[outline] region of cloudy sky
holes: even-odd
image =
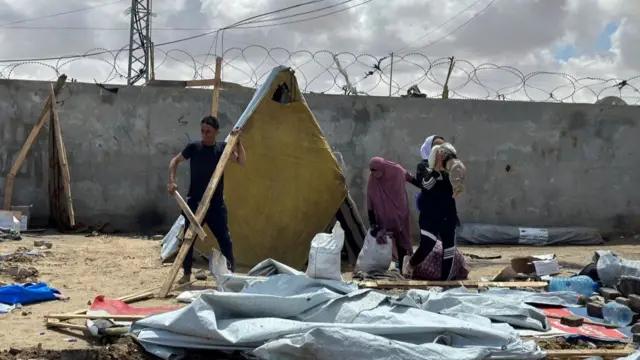
[[[156,79],[176,79],[213,78],[214,54],[224,54],[223,79],[249,86],[258,85],[273,66],[282,64],[295,67],[301,87],[312,92],[340,93],[346,83],[336,64],[336,58],[356,90],[372,95],[405,94],[410,85],[416,85],[431,98],[441,92],[451,56],[457,61],[449,84],[450,97],[527,100],[541,101],[550,100],[594,102],[597,97],[620,96],[630,104],[640,103],[640,66],[640,2],[632,0],[306,0],[153,0],[152,39],[156,45]],[[125,83],[128,51],[116,52],[129,44],[130,0],[0,0],[0,40],[2,44],[0,70],[3,77],[49,80],[55,77],[54,67],[79,81]],[[82,54],[100,49],[117,51],[73,61],[39,61],[35,59]],[[274,14],[255,18],[223,32],[212,31],[270,11]],[[208,32],[212,34],[167,45],[162,44]],[[615,85],[623,80],[630,80],[620,91]],[[276,11],[294,5],[301,5],[286,11]],[[381,58],[379,71],[372,68]],[[392,72],[390,52],[394,54]],[[5,60],[28,60],[24,62],[9,62]]]

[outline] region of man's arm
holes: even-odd
[[[177,155],[170,161],[169,168],[169,173],[168,190],[171,195],[172,195],[176,192],[177,186],[175,178],[177,168],[179,164],[183,162],[185,158],[182,153],[181,153]]]
[[[242,138],[238,138],[235,148],[233,152],[233,158],[234,162],[242,166],[245,165],[246,161],[246,155],[244,147]]]

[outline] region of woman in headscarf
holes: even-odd
[[[429,167],[429,157],[434,146],[444,144],[444,139],[436,134],[426,139],[421,149],[422,160],[417,167],[416,180],[420,182],[421,192],[418,202],[420,234],[420,244],[414,255],[403,261],[402,273],[406,277],[412,277],[414,268],[425,260],[434,248],[439,237],[443,247],[443,256],[440,275],[442,280],[450,280],[454,263],[455,247],[455,231],[459,222],[454,195],[454,190],[447,171],[444,166],[450,159],[444,157],[445,152],[438,152],[434,159],[434,166]],[[451,157],[455,157],[455,153],[447,153]]]
[[[379,157],[375,157],[370,160],[370,174],[367,186],[367,202],[368,216],[371,227],[371,235],[375,237],[391,232],[395,243],[395,248],[400,265],[402,270],[404,256],[413,254],[413,246],[411,238],[410,221],[410,212],[407,192],[405,185],[408,181],[419,188],[420,184],[411,173],[398,164]]]
[[[442,144],[445,141],[443,137],[438,135],[432,135],[427,137],[420,149],[420,153],[423,160],[428,160],[431,152],[431,150],[434,146]],[[416,206],[419,211],[419,206],[420,198],[422,193],[420,191],[416,197]]]

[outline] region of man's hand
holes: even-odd
[[[169,182],[167,186],[167,187],[169,194],[173,196],[175,193],[177,189],[177,184],[174,182]]]

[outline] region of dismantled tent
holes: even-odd
[[[355,207],[349,197],[344,174],[317,122],[303,97],[292,69],[280,66],[273,69],[262,86],[257,89],[251,101],[235,126],[242,130],[242,136],[247,154],[247,162],[243,167],[231,163],[226,167],[224,177],[224,195],[228,210],[228,219],[237,265],[252,266],[267,258],[271,258],[296,268],[302,268],[308,257],[311,240],[316,234],[330,229],[336,220],[341,222],[346,234],[345,245],[350,261],[354,264],[364,239],[364,227]],[[210,256],[212,247],[218,249],[217,241],[206,225],[207,242],[196,241],[195,246],[196,251],[206,257]]]

